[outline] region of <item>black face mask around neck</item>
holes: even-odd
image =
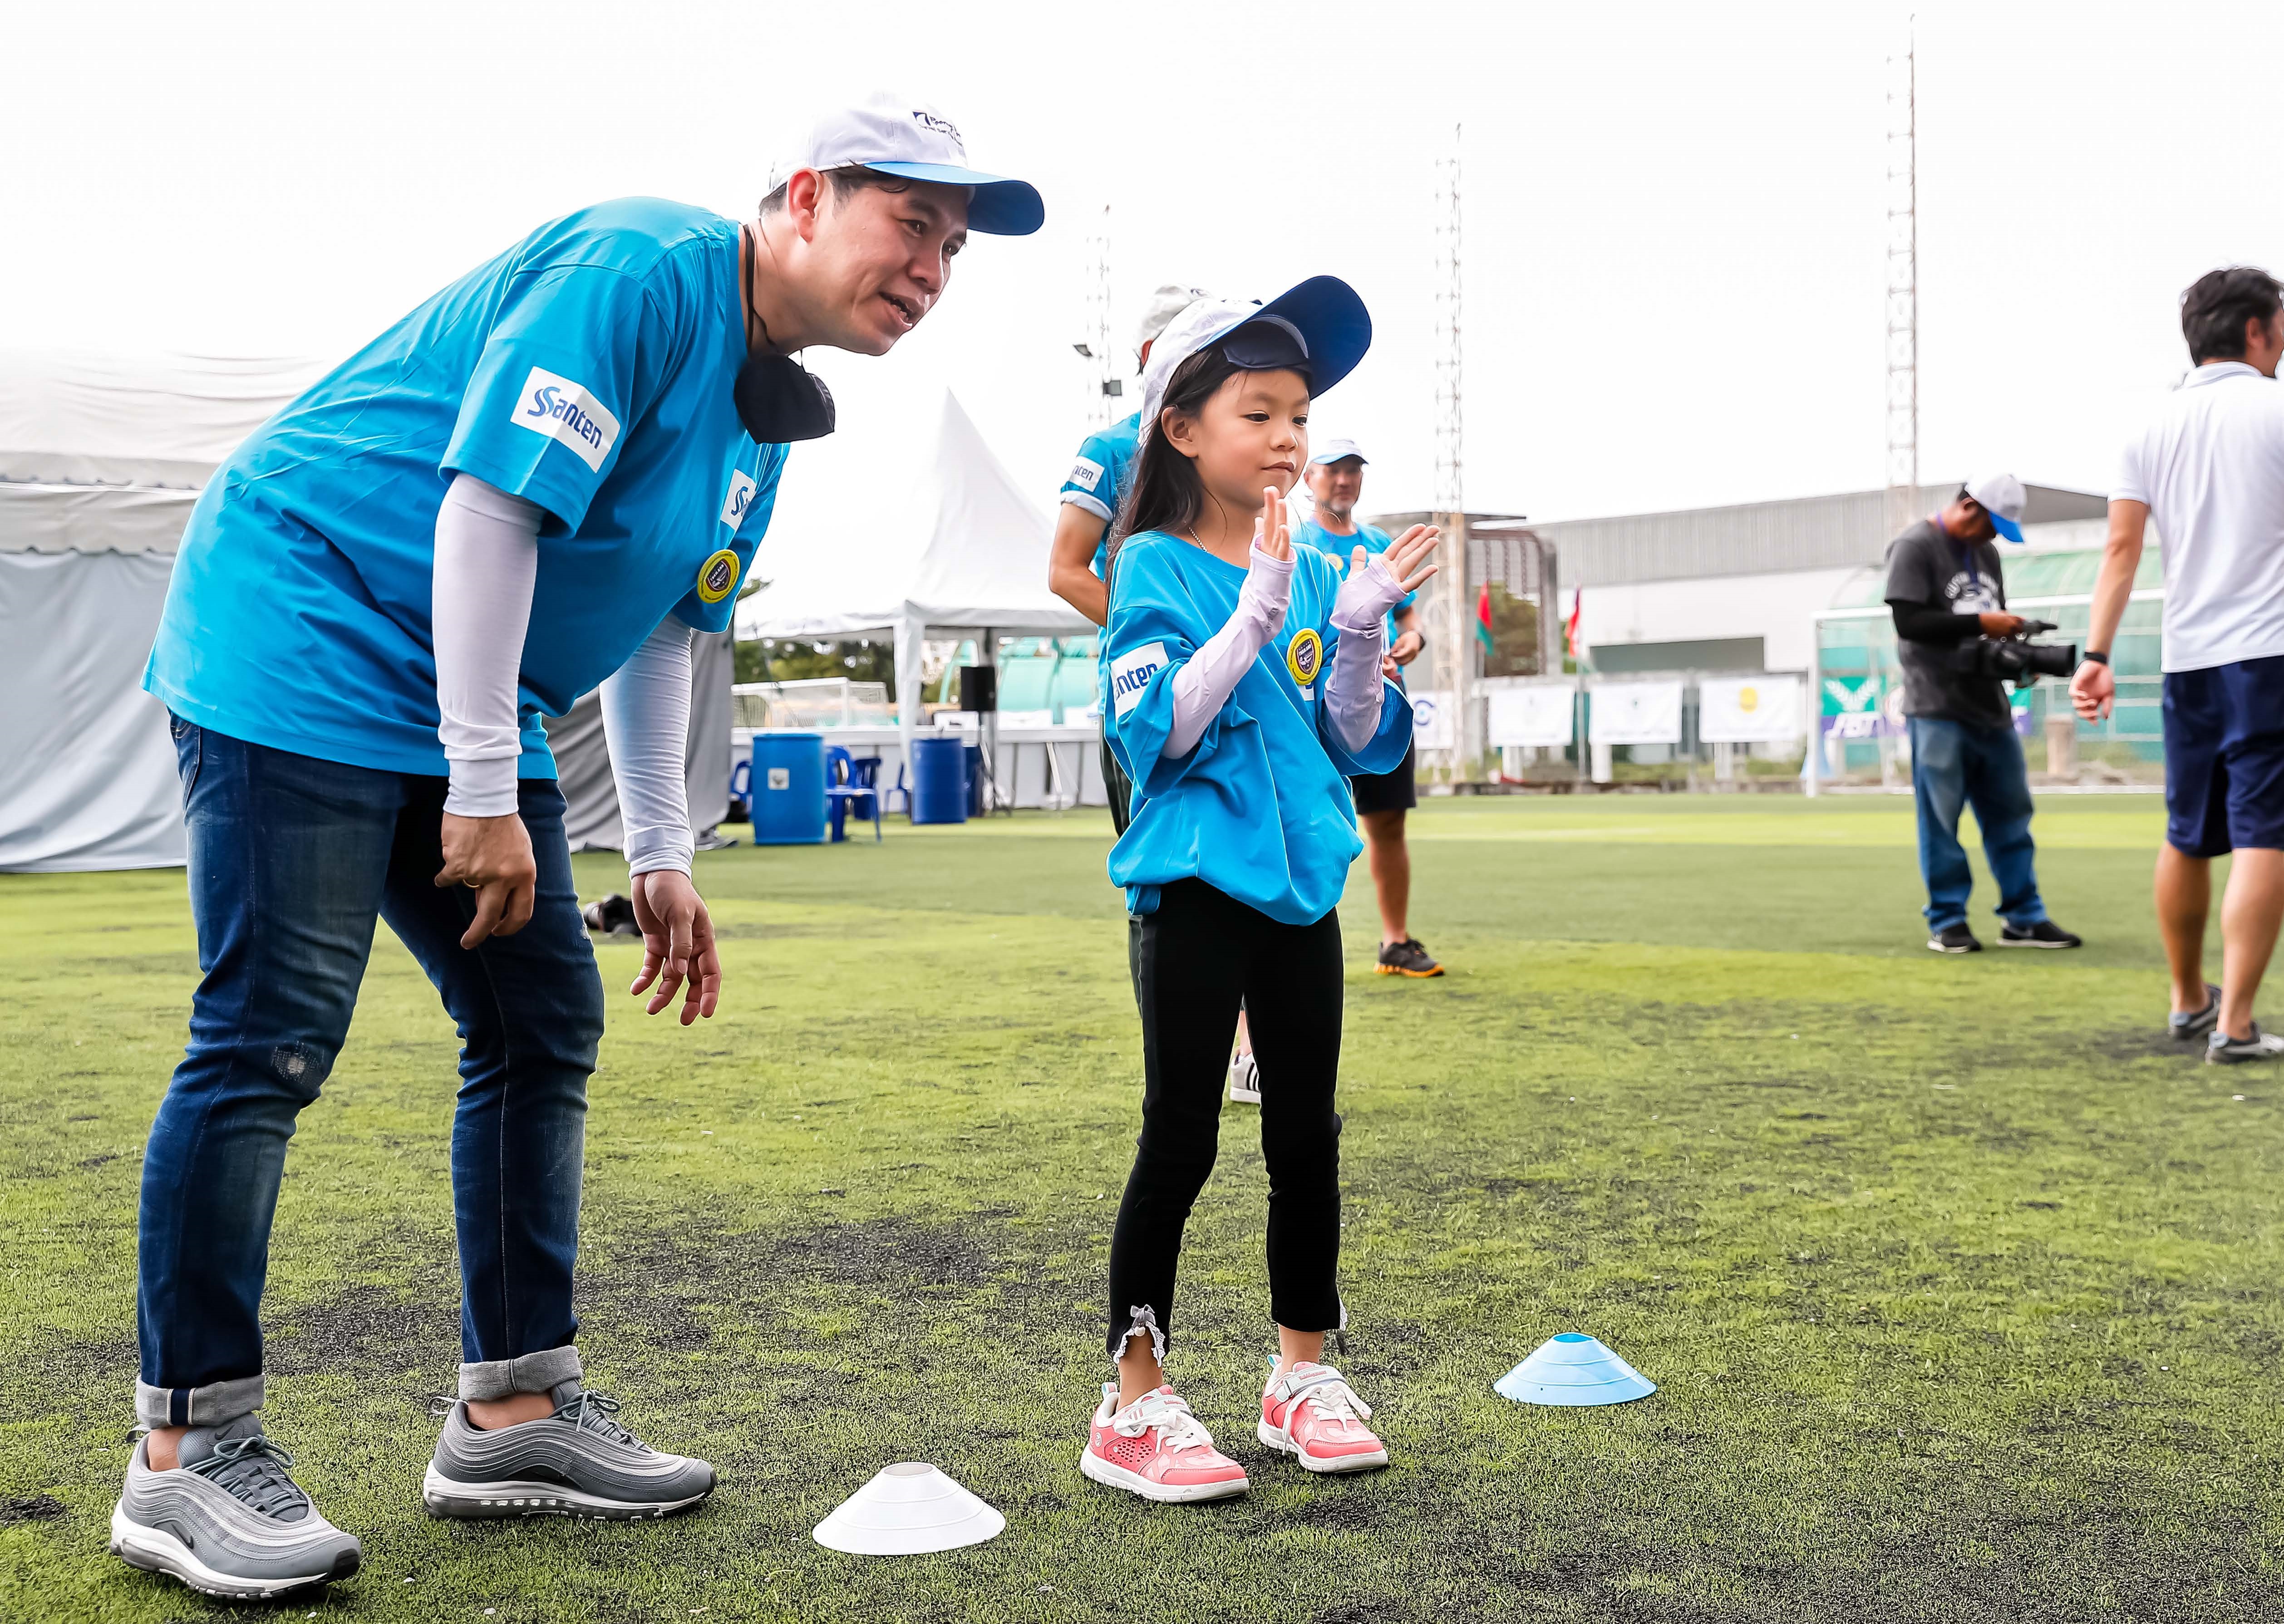
[[[759,444],[783,444],[824,437],[835,432],[836,414],[833,400],[825,383],[789,358],[755,351],[747,355],[733,386],[736,409],[747,433]]]
[[[786,444],[829,436],[836,427],[836,408],[827,386],[789,357],[771,355],[752,345],[748,328],[749,353],[734,383],[733,398],[740,421],[749,436],[759,444]],[[768,332],[755,308],[752,281],[758,247],[747,240],[745,295],[751,320],[761,324],[763,345],[768,343]]]

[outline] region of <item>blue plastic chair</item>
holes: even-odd
[[[880,756],[855,757],[843,746],[827,746],[825,766],[831,826],[831,842],[845,841],[845,818],[852,808],[859,818],[869,816],[875,826],[876,844],[881,840],[881,796],[876,785],[876,777],[883,760]]]
[[[734,762],[729,785],[729,797],[743,809],[747,821],[750,823],[753,812],[751,789],[752,761],[750,753]]]

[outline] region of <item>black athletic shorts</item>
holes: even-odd
[[[1397,767],[1385,774],[1356,777],[1349,780],[1358,815],[1413,809],[1417,805],[1413,749],[1410,745]]]

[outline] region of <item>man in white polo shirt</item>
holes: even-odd
[[[2284,352],[2284,287],[2264,271],[2240,266],[2206,274],[2182,295],[2182,324],[2195,369],[2124,451],[2111,500],[2108,542],[2096,585],[2085,658],[2071,684],[2077,711],[2091,720],[2109,714],[2116,689],[2108,659],[2153,517],[2163,545],[2164,597],[2162,630],[2168,828],[2156,870],[2155,901],[2172,979],[2171,1033],[2183,1042],[2204,1035],[2208,1062],[2232,1063],[2284,1056],[2284,1035],[2263,1034],[2253,1018],[2254,1000],[2284,918],[2284,391],[2275,379]],[[2222,914],[2223,980],[2218,988],[2203,981],[2202,945],[2210,908],[2210,860],[2233,854]]]

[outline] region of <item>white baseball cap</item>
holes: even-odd
[[[1321,275],[1295,285],[1266,304],[1202,298],[1185,308],[1157,338],[1143,375],[1142,425],[1146,434],[1154,430],[1173,372],[1192,355],[1243,333],[1258,340],[1248,356],[1232,356],[1244,365],[1289,367],[1308,374],[1312,398],[1323,394],[1353,371],[1369,348],[1373,331],[1368,312],[1356,291],[1337,277]]]
[[[1175,318],[1191,304],[1212,297],[1201,289],[1167,283],[1154,291],[1138,325],[1135,340],[1137,349],[1157,340]]]
[[[2019,523],[2027,509],[2027,491],[2022,481],[2011,472],[1992,472],[1967,480],[1963,493],[1984,508],[1998,535],[2017,544],[2024,540]]]
[[[1320,449],[1310,457],[1310,463],[1319,465],[1331,464],[1349,458],[1353,458],[1362,464],[1369,462],[1353,439],[1336,439],[1326,440]]]
[[[1037,191],[1029,183],[969,168],[959,129],[930,105],[885,91],[876,91],[860,102],[825,113],[809,129],[794,155],[771,168],[768,189],[772,191],[799,168],[827,171],[856,166],[911,179],[973,188],[967,220],[970,230],[998,235],[1029,235],[1044,223],[1044,203]]]

